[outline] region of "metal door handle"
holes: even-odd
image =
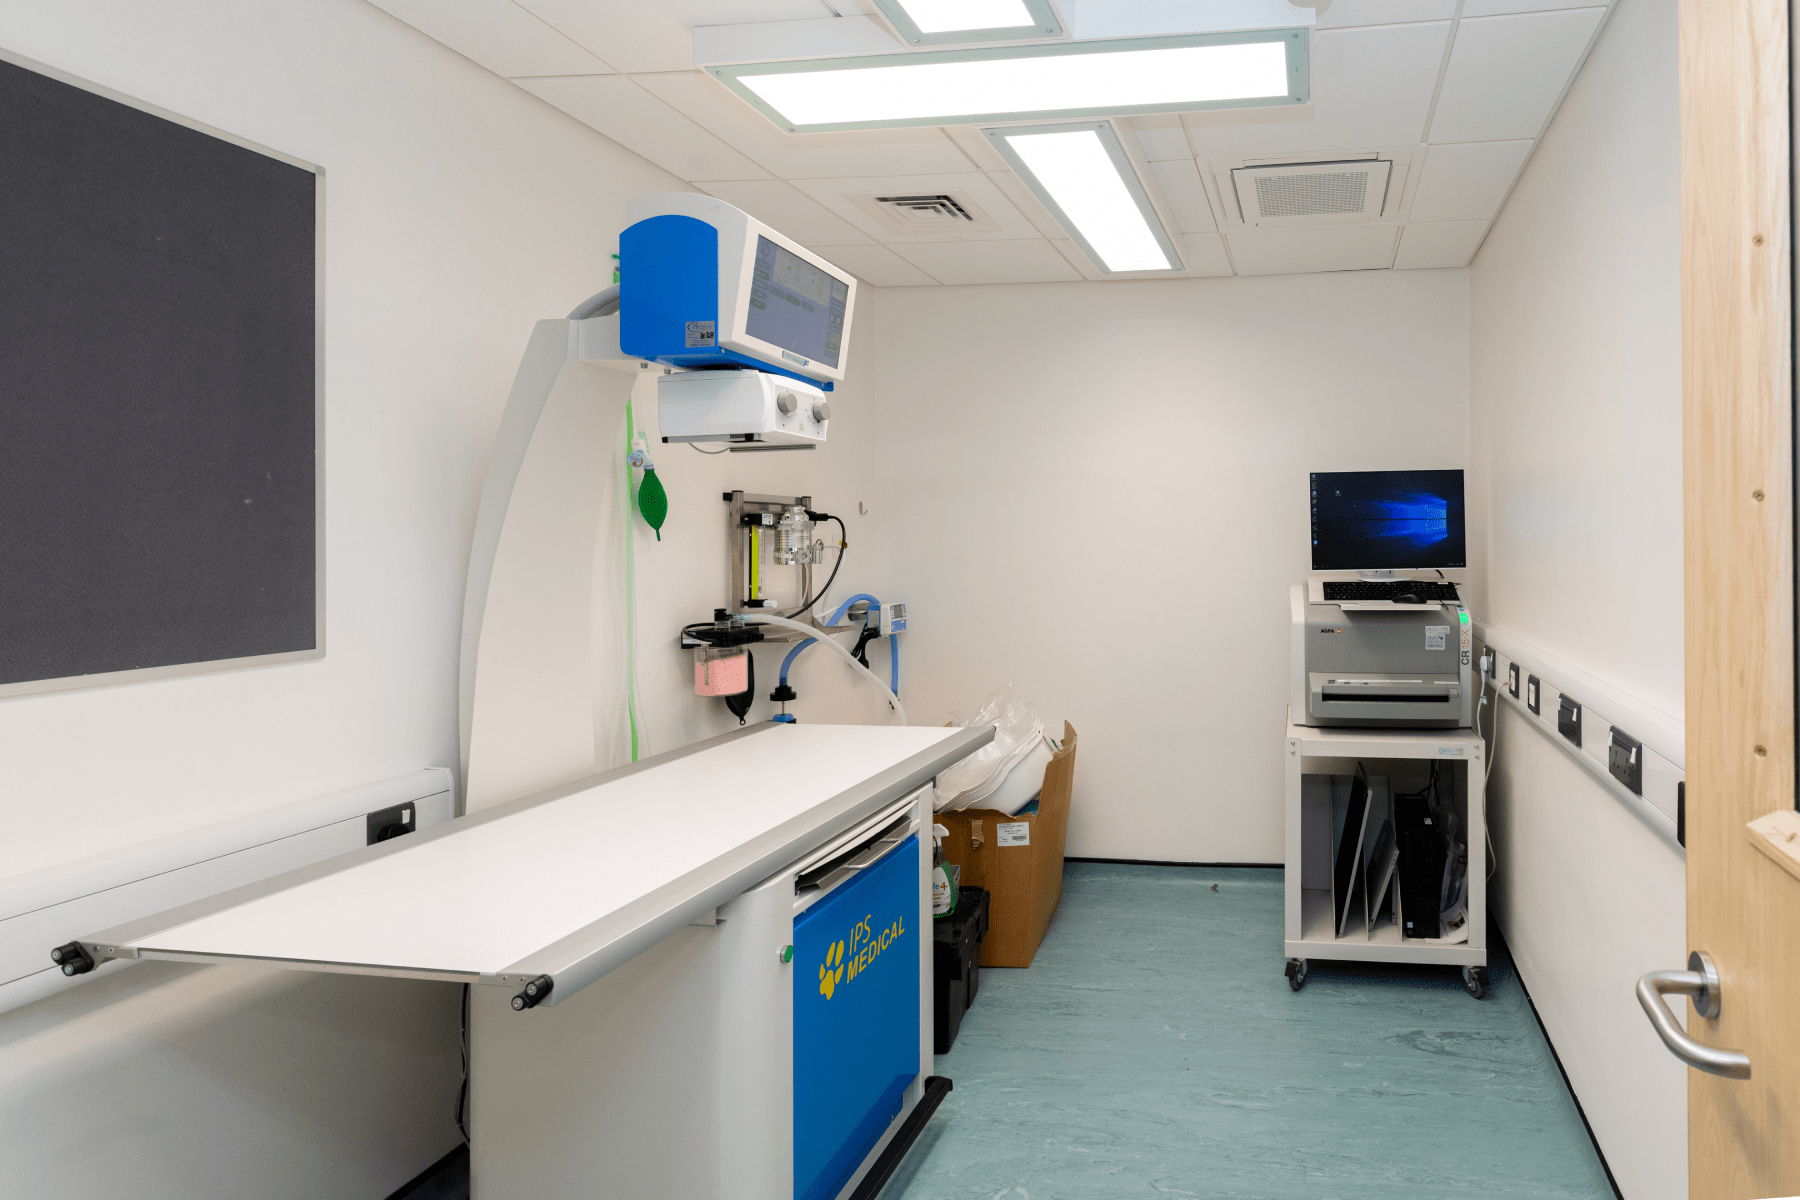
[[[1636,987],[1637,997],[1663,1043],[1675,1056],[1696,1069],[1732,1079],[1751,1079],[1750,1059],[1741,1052],[1715,1048],[1696,1041],[1685,1033],[1662,998],[1670,993],[1691,996],[1698,1015],[1710,1019],[1716,1017],[1721,1010],[1721,981],[1710,956],[1702,951],[1691,952],[1687,971],[1653,971],[1642,977]]]

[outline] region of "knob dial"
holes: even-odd
[[[784,414],[791,414],[795,412],[798,406],[798,401],[796,395],[790,391],[783,391],[777,394],[777,405],[780,412]]]
[[[830,419],[830,404],[824,400],[815,400],[812,407],[812,414],[815,421],[822,424]]]

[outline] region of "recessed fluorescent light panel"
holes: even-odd
[[[1303,29],[1271,30],[1093,41],[715,66],[708,70],[786,131],[803,132],[1106,116],[1208,109],[1301,104],[1308,100],[1308,40]]]
[[[923,45],[1062,37],[1066,30],[1049,0],[874,0],[877,7],[902,39],[913,45]]]
[[[1179,270],[1184,266],[1109,121],[995,128],[983,131],[1019,175],[1101,270],[1108,273]]]

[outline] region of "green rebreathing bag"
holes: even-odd
[[[644,520],[655,532],[660,542],[660,529],[666,519],[668,511],[668,498],[654,468],[647,466],[644,470],[643,475],[637,494],[637,506]]]

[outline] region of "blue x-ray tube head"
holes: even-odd
[[[1312,473],[1310,483],[1312,562],[1313,570],[1370,570],[1458,568],[1466,567],[1463,471],[1457,470],[1431,471],[1341,472]]]

